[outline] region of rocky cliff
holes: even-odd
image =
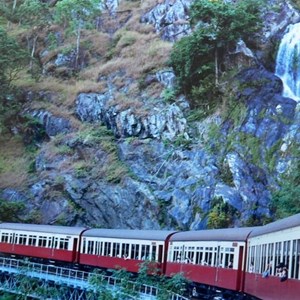
[[[62,92],[57,88],[48,88],[40,84],[36,89],[26,89],[23,94],[24,106],[22,114],[29,115],[38,122],[42,137],[38,140],[30,136],[38,149],[35,153],[33,173],[29,174],[25,184],[17,186],[2,186],[1,199],[26,203],[26,210],[18,216],[23,220],[53,224],[86,225],[110,228],[179,229],[198,229],[206,227],[208,215],[216,202],[227,203],[231,209],[231,226],[259,223],[272,216],[271,200],[273,191],[280,189],[281,178],[290,172],[297,159],[300,140],[300,107],[296,101],[282,96],[282,82],[274,73],[276,48],[288,24],[300,21],[300,15],[288,1],[269,0],[268,9],[263,12],[264,28],[255,39],[258,46],[254,49],[241,41],[233,52],[229,53],[224,64],[236,66],[238,71],[234,76],[222,78],[225,106],[200,121],[191,121],[193,112],[187,99],[182,95],[169,99],[177,78],[166,63],[173,43],[191,32],[189,21],[189,8],[192,1],[184,0],[144,1],[106,1],[104,7],[105,11],[98,21],[97,41],[89,51],[82,52],[79,75],[73,76],[74,53],[57,50],[50,55],[49,44],[46,38],[37,55],[42,63],[44,78],[58,78],[66,81],[76,89],[75,81],[84,78],[84,86],[71,96],[71,100],[64,101]],[[63,33],[57,30],[55,34],[59,48],[65,44]],[[95,77],[91,79],[89,73],[95,63],[97,68]],[[87,33],[86,44],[92,41]]]

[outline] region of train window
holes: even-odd
[[[225,266],[224,257],[225,257],[223,252],[221,252],[219,253],[219,257],[218,266],[220,267],[224,267]]]
[[[9,239],[9,234],[7,233],[2,233],[1,238],[1,242],[6,243],[8,243]]]
[[[202,262],[203,265],[213,265],[214,263],[212,259],[213,257],[213,248],[211,247],[206,247],[205,249],[205,253],[204,258]]]
[[[234,254],[231,254],[225,253],[225,267],[232,267],[232,265],[234,261]]]
[[[283,257],[282,262],[285,264],[283,265],[289,266],[289,262],[290,250],[290,241],[285,241],[283,244]]]
[[[121,255],[122,258],[129,258],[129,244],[122,244]]]
[[[176,262],[180,262],[181,258],[181,250],[179,246],[174,246],[173,251],[173,253],[171,261]]]
[[[255,252],[255,257],[256,259],[255,264],[257,267],[257,272],[262,273],[264,271],[261,264],[261,245],[257,245],[255,249],[256,253]]]
[[[66,250],[68,249],[69,239],[61,238],[59,242],[59,249],[62,249]]]
[[[282,260],[282,256],[281,245],[283,243],[279,242],[276,242],[275,247],[275,266],[279,265],[280,264]]]
[[[47,237],[44,236],[40,236],[38,239],[38,246],[41,247],[46,247],[47,245]]]
[[[94,246],[94,241],[88,241],[87,252],[87,254],[93,254]]]
[[[9,243],[13,243],[14,239],[14,233],[10,233],[9,236]]]
[[[299,253],[300,249],[299,248],[300,240],[293,240],[292,243],[291,248],[292,246],[292,250],[291,255],[292,253],[291,260],[291,273],[290,277],[296,279],[300,278],[299,277]]]
[[[111,243],[109,242],[104,242],[104,254],[102,255],[106,256],[110,256],[111,252]]]
[[[32,246],[36,246],[37,236],[29,235],[28,241],[28,245]]]
[[[255,272],[254,260],[255,254],[255,246],[251,246],[249,250],[248,263],[248,271],[251,273]]]
[[[185,258],[185,262],[188,263],[194,263],[194,257],[195,247],[188,247],[187,252],[187,254]]]
[[[139,246],[141,245],[137,244],[133,244],[131,248],[131,258],[134,259],[139,259]]]
[[[265,244],[263,244],[261,250],[261,260],[262,268],[261,270],[263,271],[268,267],[266,266],[270,263],[267,260],[267,255],[266,257],[267,251],[267,245]]]
[[[82,253],[86,253],[86,242],[87,244],[86,238],[83,238],[82,247]]]
[[[113,243],[112,256],[114,257],[118,257],[120,252],[120,243]]]
[[[20,234],[19,237],[19,242],[18,243],[22,245],[26,245],[27,237],[27,235],[25,234]]]
[[[227,247],[223,250],[226,252],[234,252],[234,248],[232,247]],[[221,248],[222,250],[224,249],[222,248]]]
[[[95,254],[98,255],[102,255],[102,242],[98,241],[96,241],[95,244]]]
[[[157,246],[156,245],[152,245],[152,248],[151,255],[150,259],[156,261],[157,259]]]
[[[203,256],[203,252],[199,252],[197,251],[196,253],[195,264],[201,264],[203,259],[202,258]]]
[[[52,247],[55,249],[59,248],[58,247],[58,239],[56,236],[53,241],[53,243]]]
[[[142,245],[141,258],[143,260],[148,260],[150,259],[149,255],[150,251],[150,246],[148,245]]]
[[[269,244],[268,243],[268,248],[267,261],[272,264],[272,268],[271,273],[273,276],[275,272],[274,263],[273,257],[274,245],[273,243]]]

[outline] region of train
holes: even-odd
[[[181,272],[193,285],[192,296],[196,299],[203,287],[213,287],[241,293],[265,300],[291,300],[299,298],[300,284],[300,213],[262,226],[240,228],[210,229],[191,231],[111,229],[15,223],[0,223],[0,255],[5,256],[40,259],[47,263],[56,263],[70,264],[83,267],[108,269],[121,268],[133,273],[137,273],[142,263],[149,260],[160,273],[168,277]]]

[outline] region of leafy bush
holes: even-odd
[[[16,222],[20,220],[18,216],[24,209],[25,208],[25,204],[20,202],[9,202],[5,200],[1,199],[0,200],[0,221],[3,222]]]
[[[211,229],[224,228],[229,228],[232,223],[235,217],[238,217],[238,213],[237,209],[236,209],[228,203],[224,202],[222,198],[214,198],[212,202],[212,208],[208,214],[208,218],[207,227]]]
[[[174,45],[171,55],[170,62],[179,80],[179,86],[184,93],[192,97],[195,106],[204,100],[218,97],[218,84],[219,70],[223,56],[232,48],[240,38],[248,42],[250,37],[261,27],[260,10],[260,0],[241,0],[236,3],[221,1],[196,0],[191,7],[191,24],[195,26],[195,30],[190,36],[183,38]],[[198,87],[198,93],[193,95],[192,90]]]
[[[300,164],[299,160],[294,166],[290,172],[288,176],[286,176],[281,184],[281,189],[273,193],[272,201],[273,207],[275,208],[276,218],[283,218],[295,214],[300,213],[300,197],[299,199],[300,191]],[[295,157],[299,157],[299,154]]]

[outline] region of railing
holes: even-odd
[[[121,285],[122,281],[121,279],[106,275],[88,272],[51,265],[47,265],[38,263],[31,262],[24,260],[15,259],[0,257],[0,272],[4,272],[24,275],[28,277],[37,278],[41,280],[54,282],[56,284],[63,284],[70,287],[85,290],[92,290],[96,288],[91,283],[92,278],[97,278],[101,284],[106,284],[116,289]],[[138,285],[134,282],[130,281],[128,283],[131,287],[133,291],[137,292],[143,299],[156,299],[159,290],[155,287],[147,285]],[[170,300],[187,300],[189,299],[174,293],[170,293]],[[126,294],[126,298],[138,299]]]

